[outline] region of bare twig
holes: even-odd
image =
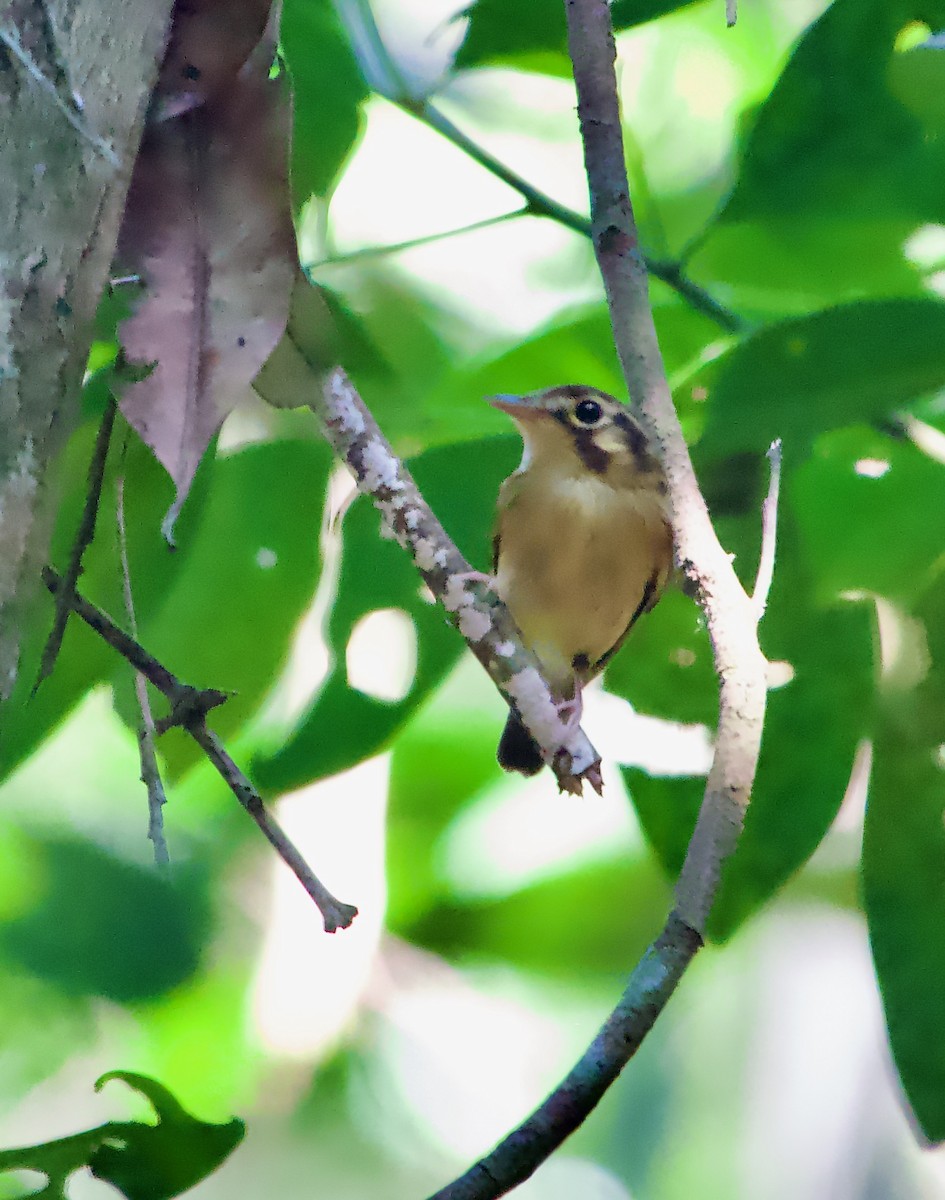
[[[31,691],[35,694],[42,682],[51,673],[60,649],[70,609],[69,597],[74,590],[81,572],[83,555],[94,537],[105,469],[117,406],[114,397],[110,396],[102,417],[89,465],[87,491],[80,522],[74,538],[67,567],[63,577],[63,587],[56,596],[55,613],[52,628],[44,648],[36,680]]]
[[[591,224],[585,216],[561,204],[534,186],[459,129],[442,111],[428,100],[413,94],[397,62],[390,52],[377,26],[370,3],[360,0],[335,0],[335,6],[351,37],[367,79],[375,91],[443,136],[485,169],[519,193],[526,202],[525,213],[548,218],[586,237],[591,237]],[[646,257],[649,272],[667,284],[692,306],[730,333],[744,328],[744,321],[686,275],[680,262]]]
[[[281,858],[293,872],[322,914],[326,932],[333,933],[339,928],[348,928],[358,912],[357,907],[338,901],[318,879],[294,844],[265,806],[259,794],[226,751],[217,735],[202,721],[187,729]]]
[[[437,108],[428,101],[400,101],[400,106],[440,133],[488,171],[517,191],[526,202],[525,214],[546,217],[586,237],[592,237],[592,224],[585,216],[570,209],[543,193],[465,134]],[[706,290],[687,276],[678,261],[667,261],[645,255],[645,262],[649,273],[666,284],[690,304],[730,334],[743,329],[745,324],[742,318],[719,302]]]
[[[141,780],[146,786],[149,816],[147,836],[152,843],[155,862],[159,868],[166,868],[170,861],[163,825],[163,808],[166,803],[166,794],[158,766],[155,745],[155,726],[145,678],[141,672],[132,668],[135,691],[141,717],[137,735],[141,768]],[[131,583],[128,555],[124,500],[125,471],[122,467],[116,482],[116,520],[125,609],[132,635],[137,640],[138,632]]]
[[[514,220],[529,213],[529,208],[524,208],[486,218],[461,226],[399,242],[372,246],[366,246],[352,251],[336,254],[330,254],[316,261],[302,264],[305,273],[309,278],[319,269],[326,266],[343,266],[355,262],[389,256],[420,248],[448,239],[475,232]]]
[[[265,806],[262,798],[228,755],[217,737],[206,725],[206,712],[226,700],[225,694],[213,689],[196,689],[183,683],[114,623],[109,616],[76,592],[70,598],[71,609],[163,693],[171,704],[171,716],[155,723],[156,731],[161,732],[174,725],[181,725],[203,750],[241,804],[257,824],[281,858],[295,875],[321,912],[326,933],[349,927],[357,913],[357,908],[336,899],[314,875],[302,856]],[[45,585],[55,596],[63,586],[62,577],[47,567],[42,574]]]
[[[726,0],[726,23],[729,28],[734,27],[737,22],[737,0]]]
[[[591,200],[593,242],[605,287],[616,344],[631,397],[658,450],[669,484],[678,564],[705,614],[720,682],[720,713],[715,752],[699,817],[676,888],[675,905],[662,932],[635,969],[618,1006],[570,1075],[526,1121],[464,1176],[436,1194],[435,1200],[495,1200],[526,1179],[586,1117],[646,1036],[700,945],[724,861],[737,845],[756,769],[766,700],[765,662],[757,642],[757,610],[740,584],[712,528],[671,399],[649,305],[646,270],[631,209],[624,162],[614,70],[615,48],[607,0],[565,0]]]
[[[311,401],[336,452],[345,459],[362,492],[370,497],[397,541],[411,553],[417,568],[507,702],[515,710],[538,743],[562,790],[579,794],[584,778],[600,792],[599,756],[581,729],[562,719],[559,709],[566,697],[553,695],[544,681],[539,664],[522,643],[521,636],[505,606],[480,573],[475,572],[449,538],[402,463],[398,460],[343,369],[336,368],[326,381],[320,401]]]
[[[777,536],[777,520],[782,458],[782,445],[780,439],[776,439],[766,452],[769,462],[769,485],[762,509],[762,533],[758,569],[752,599],[756,620],[760,621],[766,609],[774,572]]]

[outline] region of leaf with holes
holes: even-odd
[[[796,495],[801,529],[821,593],[826,596],[846,591],[868,591],[908,606],[927,587],[930,576],[940,567],[945,539],[945,519],[936,519],[937,514],[945,514],[945,464],[927,456],[911,443],[896,440],[873,429],[859,427],[828,433],[816,443],[812,456],[797,472]]]
[[[239,72],[263,38],[273,0],[187,0],[186,4],[175,4],[167,48],[154,95],[152,119],[162,121],[195,108],[233,86]]]
[[[137,1121],[109,1122],[95,1128],[39,1145],[0,1152],[0,1171],[35,1170],[47,1176],[47,1185],[29,1195],[48,1200],[65,1200],[68,1177],[85,1167],[96,1177],[111,1184],[130,1200],[168,1200],[185,1192],[217,1169],[244,1137],[245,1124],[236,1118],[221,1126],[199,1121],[187,1112],[161,1083],[142,1074],[113,1070],[96,1080],[96,1091],[115,1078],[148,1098],[158,1118],[157,1125]]]
[[[378,536],[379,516],[367,500],[358,497],[345,517],[342,528],[343,546],[340,579],[327,631],[333,666],[327,680],[294,734],[281,749],[255,763],[255,776],[266,789],[286,790],[349,767],[383,748],[457,659],[465,645],[457,632],[450,627],[442,610],[421,597],[422,581],[409,558],[399,546]],[[491,534],[498,485],[514,466],[521,447],[517,438],[503,437],[430,450],[408,464],[424,496],[473,565],[485,570],[489,563]],[[354,630],[368,614],[387,609],[401,610],[412,622],[416,639],[416,669],[408,690],[401,700],[382,700],[353,686],[349,681],[346,655]]]

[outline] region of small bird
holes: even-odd
[[[580,719],[582,686],[599,673],[619,647],[639,616],[655,605],[670,574],[673,548],[665,479],[644,432],[627,407],[608,394],[588,386],[567,384],[523,396],[501,395],[490,399],[493,405],[513,418],[525,444],[521,466],[500,486],[493,549],[493,569],[496,591],[507,605],[527,645],[538,658],[549,686],[565,697],[573,722]],[[532,776],[544,766],[540,748],[514,713],[510,712],[498,749],[498,761],[504,769]]]

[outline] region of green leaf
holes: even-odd
[[[745,451],[763,453],[774,438],[782,437],[786,457],[801,458],[815,434],[844,425],[865,423],[890,413],[929,391],[945,386],[945,304],[929,299],[903,299],[855,304],[772,325],[747,339],[686,383],[686,390],[705,388],[708,395],[705,431],[698,452],[709,458]]]
[[[266,789],[287,790],[353,765],[384,747],[461,654],[464,642],[448,624],[444,612],[421,597],[421,578],[402,548],[379,537],[379,517],[365,498],[357,499],[344,519],[342,562],[337,594],[327,632],[334,666],[318,696],[293,735],[280,750],[255,762],[256,777]],[[490,559],[490,538],[498,485],[514,466],[521,445],[516,437],[488,439],[429,451],[408,464],[418,484],[449,533],[476,567],[486,570]],[[354,628],[367,614],[384,609],[402,610],[413,622],[417,646],[416,672],[406,696],[400,701],[384,701],[349,686],[344,654]]]
[[[293,197],[297,207],[314,195],[326,196],[332,189],[345,160],[356,142],[363,126],[361,107],[369,92],[348,39],[331,5],[320,0],[285,0],[280,27],[281,47],[292,79],[293,95],[293,127],[291,173]]]
[[[704,723],[713,728],[717,720],[718,688],[708,637],[700,611],[681,591],[669,590],[652,611],[639,621],[624,645],[606,669],[604,680],[607,690],[628,700],[639,711],[661,718],[686,723]]]
[[[794,611],[762,627],[762,647],[771,661],[789,661],[795,673],[791,682],[769,693],[763,743],[750,807],[737,852],[724,866],[720,890],[707,931],[714,940],[725,940],[775,893],[816,849],[836,817],[850,777],[856,749],[867,732],[872,701],[872,623],[868,606],[848,604],[832,609],[818,609],[801,597],[788,603]]]
[[[245,1135],[245,1123],[235,1118],[223,1126],[199,1121],[184,1110],[172,1095],[157,1081],[133,1072],[110,1071],[96,1082],[96,1091],[111,1079],[118,1079],[148,1097],[158,1117],[156,1127],[137,1122],[113,1123],[111,1136],[102,1140],[90,1156],[89,1165],[93,1175],[115,1186],[130,1200],[168,1200],[185,1192],[213,1172],[229,1156]]]
[[[29,1169],[46,1174],[49,1183],[29,1195],[50,1200],[65,1200],[67,1179],[76,1171],[87,1166],[96,1177],[112,1184],[130,1200],[168,1200],[183,1193],[214,1171],[241,1141],[246,1128],[238,1118],[220,1126],[198,1121],[184,1110],[164,1086],[147,1076],[125,1071],[109,1071],[96,1082],[96,1091],[111,1079],[119,1079],[149,1099],[159,1119],[155,1126],[134,1121],[106,1123],[93,1129],[40,1145],[0,1152],[0,1172]]]
[[[794,673],[789,682],[769,692],[763,742],[751,805],[737,851],[723,868],[721,888],[708,926],[709,937],[724,941],[785,882],[814,851],[834,819],[846,789],[857,746],[867,732],[872,692],[872,629],[868,606],[842,602],[816,603],[794,517],[793,472],[783,481],[778,560],[768,609],[760,630],[762,649],[771,662]],[[690,604],[670,592],[636,629],[606,677],[607,687],[626,696],[639,709],[667,719],[700,720],[714,726],[717,688],[712,682],[709,643]],[[689,777],[644,779],[636,770],[623,772],[643,829],[665,870],[674,877],[682,864],[704,787],[704,780]],[[739,561],[754,562],[757,552],[757,504],[746,517],[719,522],[723,546],[739,549]]]
[[[217,688],[231,694],[227,702],[213,713],[212,726],[223,738],[239,729],[256,710],[283,662],[298,621],[314,594],[320,568],[319,539],[331,453],[326,443],[319,441],[280,441],[250,445],[217,462],[213,486],[200,529],[193,540],[190,556],[158,614],[140,624],[141,641],[156,657],[191,685]],[[168,731],[158,745],[176,773],[196,761],[202,753],[182,730]],[[115,672],[119,685],[118,709],[131,726],[136,728],[140,719],[129,670]],[[163,700],[156,699],[155,712],[162,712]],[[132,571],[132,585],[137,588],[137,575]]]
[[[945,1140],[945,1045],[940,1034],[945,1022],[945,990],[941,987],[945,965],[945,893],[941,884],[945,859],[945,762],[942,747],[945,742],[945,587],[941,578],[920,609],[929,643],[925,677],[913,689],[889,691],[880,708],[874,740],[874,758],[864,832],[863,863],[863,893],[874,960],[885,1009],[891,1047],[907,1097],[926,1137],[933,1142]]]
[[[915,220],[883,209],[866,215],[805,213],[770,214],[756,220],[727,219],[714,222],[688,261],[688,273],[721,297],[728,292],[728,304],[745,315],[751,311],[769,319],[809,313],[813,309],[879,294],[883,297],[921,295],[926,289],[920,273],[903,255],[903,245],[915,228]]]
[[[522,968],[573,980],[575,963],[580,961],[582,972],[624,973],[636,953],[641,953],[665,917],[669,891],[646,856],[630,860],[625,854],[616,862],[596,863],[535,883],[507,897],[467,904],[445,903],[427,912],[407,930],[409,938],[451,959],[472,953],[488,958],[502,958]]]
[[[857,428],[832,432],[819,440],[810,459],[796,472],[795,495],[798,517],[807,555],[816,576],[818,592],[823,598],[846,591],[863,590],[909,605],[927,587],[930,574],[941,561],[945,539],[945,512],[945,465],[921,453],[916,447],[869,429]],[[917,519],[917,514],[928,514],[928,519]]]
[[[176,527],[177,549],[171,552],[160,532],[161,521],[174,497],[174,487],[151,453],[132,431],[124,456],[121,452],[123,421],[117,421],[103,482],[95,539],[84,555],[79,591],[127,628],[116,528],[116,482],[122,472],[125,478],[125,515],[136,615],[141,623],[155,613],[188,563],[216,467],[212,453],[205,456]],[[31,610],[16,690],[3,707],[0,740],[0,779],[11,773],[95,683],[112,677],[121,661],[113,649],[73,616],[69,620],[56,666],[34,696],[30,695],[53,614],[52,599],[41,595]],[[87,423],[71,438],[55,471],[61,494],[50,550],[50,562],[59,568],[67,561],[86,497],[88,465],[96,428]]]
[[[208,917],[203,885],[177,872],[173,885],[154,873],[121,860],[89,843],[62,839],[35,839],[33,846],[34,884],[30,907],[0,926],[0,946],[8,959],[73,996],[103,996],[120,1003],[139,1001],[166,993],[191,976],[196,969]]]
[[[567,55],[567,34],[564,6],[554,0],[477,0],[467,11],[469,24],[465,39],[458,52],[455,63],[459,68],[510,62],[522,67],[521,60],[540,52],[554,52]],[[695,0],[616,0],[611,7],[614,27],[618,30],[638,25],[686,6]]]
[[[913,19],[935,27],[945,23],[945,4],[940,0],[836,0],[802,38],[774,90],[760,110],[741,154],[738,181],[719,220],[734,221],[810,211],[873,219],[876,213],[902,213],[918,220],[939,220],[945,210],[941,186],[943,155],[941,140],[927,137],[927,123],[898,98],[905,90],[920,105],[941,106],[932,94],[908,88],[911,72],[923,73],[923,54],[894,52],[897,35]]]

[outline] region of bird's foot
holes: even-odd
[[[496,581],[493,575],[475,570],[460,572],[453,575],[452,579],[458,582],[477,582],[486,585],[494,590]]]
[[[571,698],[558,703],[555,706],[558,715],[564,725],[566,736],[572,734],[579,728],[583,713],[583,702],[580,688],[576,687],[575,695]]]

